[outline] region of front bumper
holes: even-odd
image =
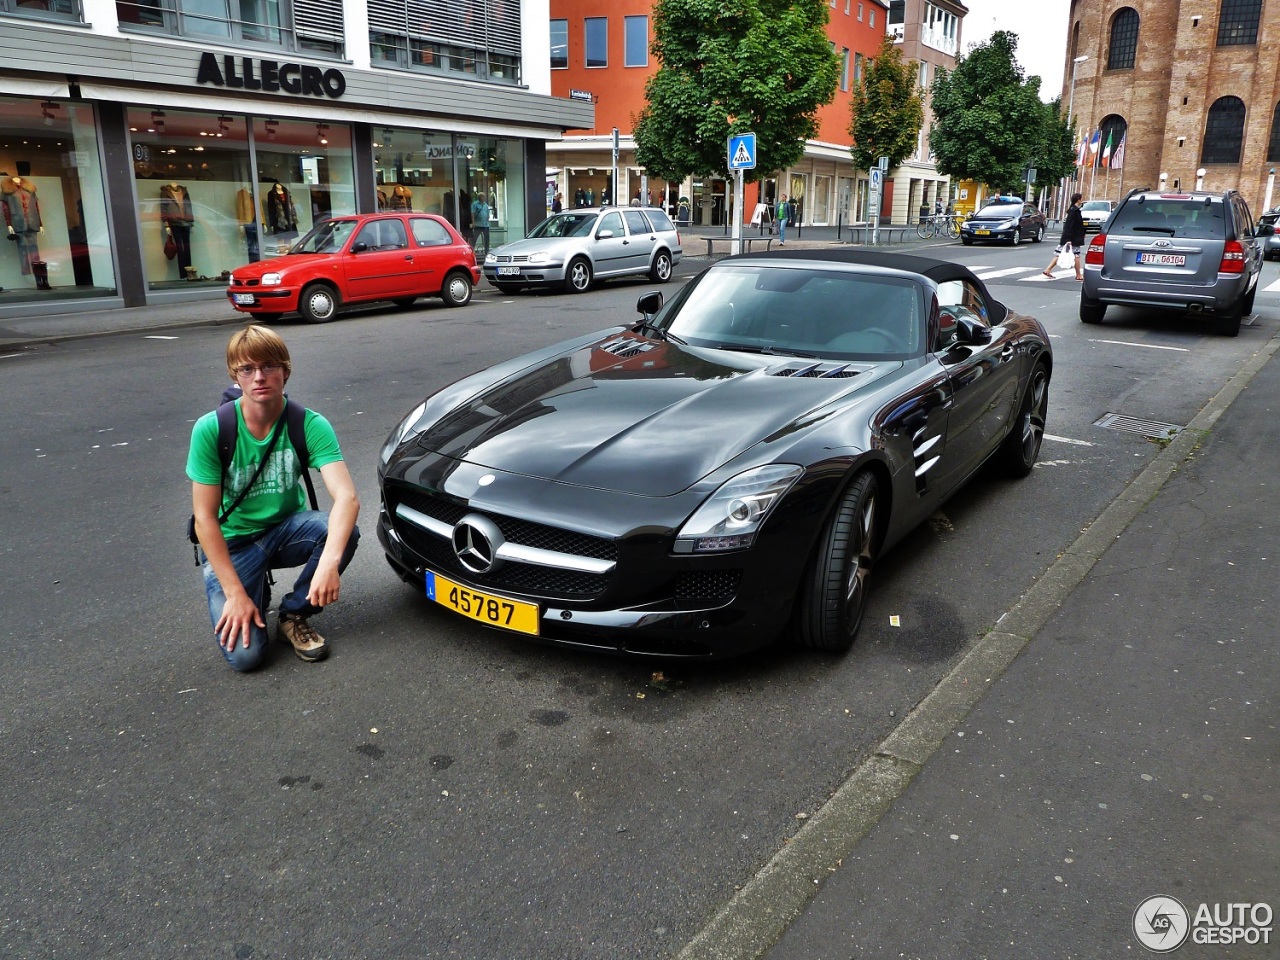
[[[509,266],[514,267],[518,265],[506,265],[492,266],[486,264],[483,268],[483,275],[490,284],[528,285],[533,286],[564,283],[566,263],[552,263],[534,265],[518,264],[519,274],[499,274],[498,270]]]
[[[266,312],[275,313],[297,311],[300,289],[283,286],[228,287],[226,291],[227,298],[231,306],[238,311],[248,313]],[[252,296],[254,300],[250,303],[237,302],[236,296]]]
[[[1012,239],[1016,229],[992,229],[984,227],[983,228],[969,229],[962,228],[961,233],[962,240],[966,238],[976,242],[1006,242]],[[979,229],[987,231],[979,234]]]

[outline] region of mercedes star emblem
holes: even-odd
[[[454,526],[451,539],[454,553],[465,568],[474,573],[487,573],[501,566],[502,562],[497,555],[499,549],[506,541],[497,525],[486,517],[473,513],[464,517]]]

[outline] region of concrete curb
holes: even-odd
[[[988,633],[975,642],[961,660],[836,791],[831,798],[760,871],[708,923],[676,956],[676,960],[758,960],[776,943],[863,837],[867,836],[945,740],[1025,648],[1117,538],[1200,445],[1211,428],[1280,347],[1279,334],[1261,347],[1167,446],[1080,535]]]

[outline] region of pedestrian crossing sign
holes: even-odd
[[[752,169],[756,168],[756,139],[754,133],[746,133],[728,137],[728,166],[730,171]]]

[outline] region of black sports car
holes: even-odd
[[[637,654],[701,657],[738,653],[770,642],[786,629],[805,646],[847,650],[863,619],[867,581],[878,555],[916,526],[993,455],[1015,476],[1032,471],[1044,431],[1053,353],[1041,323],[1006,309],[963,265],[883,253],[792,251],[725,258],[704,271],[666,305],[657,291],[639,297],[640,321],[567,341],[466,377],[426,399],[394,429],[381,452],[379,537],[392,568],[435,601],[482,623],[553,641]]]

